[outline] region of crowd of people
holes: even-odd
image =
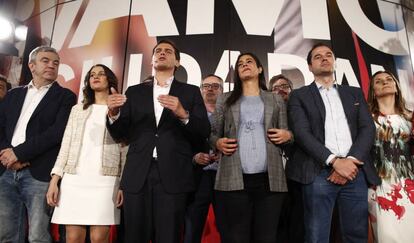
[[[243,53],[238,56],[233,76],[234,86],[233,91],[223,94],[223,80],[214,74],[206,75],[198,87],[175,80],[174,73],[180,65],[180,52],[175,44],[168,40],[160,40],[153,49],[152,62],[154,75],[140,84],[129,87],[124,95],[119,90],[118,79],[111,69],[102,64],[93,65],[85,76],[82,103],[76,104],[76,95],[56,82],[60,60],[57,50],[46,46],[37,47],[29,55],[29,65],[33,78],[27,85],[11,89],[4,78],[0,78],[0,242],[52,242],[49,228],[50,222],[65,226],[66,242],[109,242],[110,226],[121,224],[120,238],[127,243],[196,243],[201,241],[209,206],[213,206],[217,228],[223,243],[329,242],[334,208],[338,211],[342,242],[368,242],[368,233],[372,231],[376,242],[414,242],[414,232],[410,228],[414,220],[414,145],[413,114],[406,106],[398,81],[390,71],[381,71],[372,75],[367,102],[360,88],[337,84],[335,77],[335,56],[330,46],[318,42],[308,51],[307,62],[315,80],[309,85],[294,90],[292,80],[282,75],[272,77],[267,86],[264,67],[254,53]]]

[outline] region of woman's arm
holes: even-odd
[[[53,206],[51,207],[58,206],[59,196],[59,190],[58,183],[61,178],[61,177],[57,175],[53,175],[51,180],[49,184],[48,190],[46,196],[47,201],[48,205]]]

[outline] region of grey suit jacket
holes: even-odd
[[[240,99],[228,109],[225,105],[225,102],[232,92],[221,95],[217,100],[215,112],[214,112],[211,126],[212,130],[210,137],[211,146],[214,147],[218,139],[224,137],[233,138],[237,138],[238,134],[240,113]],[[215,189],[222,191],[231,191],[244,189],[242,169],[239,151],[238,150],[230,156],[221,155],[215,183]],[[261,90],[260,95],[264,103],[264,127],[266,132],[270,128],[279,128],[288,129],[287,120],[286,106],[282,98],[278,95]],[[267,160],[269,180],[270,190],[276,192],[283,192],[287,190],[286,180],[282,162],[281,150],[280,146],[273,144],[268,138],[265,132],[266,142]]]

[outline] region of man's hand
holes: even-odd
[[[218,161],[219,159],[219,155],[216,153],[211,153],[209,154],[210,158],[210,162]]]
[[[14,163],[18,161],[18,159],[15,154],[12,148],[7,148],[0,151],[0,159],[4,167],[5,166],[6,168],[10,168]]]
[[[202,165],[208,165],[210,162],[210,155],[206,153],[200,153],[202,152],[198,153],[194,156],[194,160],[197,164]]]
[[[180,119],[188,119],[188,114],[186,110],[183,107],[178,97],[173,96],[169,95],[159,95],[158,98],[159,103],[160,101],[161,106],[170,110]]]
[[[30,165],[30,163],[28,162],[24,162],[18,161],[14,163],[13,163],[9,169],[17,171],[22,169]]]
[[[111,89],[111,93],[108,97],[107,99],[108,113],[109,117],[114,117],[119,114],[120,107],[122,107],[125,103],[127,99],[125,95],[119,94],[112,86]]]
[[[357,177],[358,169],[357,165],[363,165],[363,162],[360,161],[352,158],[337,158],[333,165],[332,165],[335,171],[340,175],[348,180],[352,180]]]
[[[292,136],[291,132],[285,129],[284,129],[271,128],[267,130],[267,133],[268,137],[272,143],[277,144],[281,144],[289,141],[290,139],[291,141]]]
[[[335,184],[342,185],[344,185],[347,181],[347,179],[338,174],[335,170],[332,170],[330,176],[326,179],[329,181]]]
[[[237,140],[235,139],[228,138],[224,137],[217,140],[216,144],[216,148],[220,151],[225,155],[232,155],[237,149]]]

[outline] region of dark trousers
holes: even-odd
[[[222,227],[221,238],[223,243],[272,243],[276,242],[277,236],[277,229],[283,202],[287,193],[283,192],[271,192],[269,189],[268,176],[266,172],[258,174],[244,175],[244,185],[245,189],[240,191],[216,191],[216,200],[217,206],[223,214],[222,217]]]
[[[288,188],[288,195],[285,200],[283,205],[278,228],[278,242],[285,243],[302,243],[305,241],[304,222],[304,215],[302,193],[302,184],[291,180],[287,180]]]
[[[338,210],[343,242],[352,243],[366,243],[368,239],[368,190],[364,172],[360,169],[356,178],[342,186],[331,183],[327,179],[330,173],[330,169],[324,169],[315,179],[313,183],[302,186],[303,194],[306,241],[308,243],[328,243],[330,233],[331,221],[335,203],[337,203]]]
[[[148,243],[150,240],[154,243],[180,243],[183,230],[185,210],[188,193],[183,193],[173,194],[166,192],[162,186],[157,164],[159,162],[153,161],[145,183],[141,192],[136,194],[132,193],[124,192],[124,209],[123,213],[124,221],[124,243]]]
[[[214,205],[213,206],[216,219],[216,224],[219,231],[220,231],[220,219],[221,213],[217,210],[215,201],[214,190],[214,186],[216,175],[216,170],[206,170],[201,172],[200,180],[198,186],[197,190],[194,194],[193,200],[188,207],[186,213],[185,226],[184,243],[200,243],[201,241],[204,228],[210,204]]]

